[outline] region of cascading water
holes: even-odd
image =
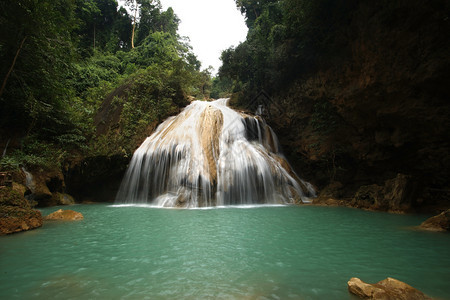
[[[212,102],[194,101],[177,116],[168,118],[155,131],[135,152],[123,180],[115,203],[130,204],[149,204],[162,207],[196,207],[253,204],[276,204],[299,203],[314,195],[314,190],[310,184],[298,178],[280,152],[277,138],[270,127],[260,118],[236,112],[227,106],[227,99],[220,99]]]

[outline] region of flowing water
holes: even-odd
[[[295,174],[282,154],[276,137],[272,130],[261,118],[237,112],[226,106],[227,99],[220,99],[212,102],[194,101],[178,115],[167,119],[157,129],[135,152],[116,199],[116,203],[148,203],[161,207],[201,207],[246,204],[279,204],[307,202],[309,196],[314,196],[314,190],[310,184],[302,180]]]
[[[450,234],[415,231],[407,227],[419,225],[428,215],[399,215],[369,212],[354,209],[305,206],[247,206],[205,209],[164,209],[145,206],[79,205],[68,208],[82,212],[85,219],[78,222],[48,222],[40,229],[0,238],[0,299],[353,299],[347,292],[347,282],[353,275],[369,282],[376,282],[390,276],[406,282],[432,296],[450,300]],[[60,208],[42,209],[44,215]]]

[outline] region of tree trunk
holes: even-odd
[[[21,50],[25,41],[27,38],[27,36],[25,36],[22,41],[16,53],[11,66],[8,71],[3,81],[2,85],[0,89],[0,98],[3,93],[8,79],[13,70],[18,57]]]
[[[93,48],[94,52],[95,52],[96,42],[96,26],[94,22],[94,33]]]
[[[132,50],[134,47],[134,37],[135,33],[136,19],[138,7],[137,9],[137,2],[136,4],[134,18],[132,30],[132,35],[131,40]]]

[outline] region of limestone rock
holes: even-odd
[[[359,208],[374,209],[382,209],[386,210],[387,208],[383,202],[383,187],[375,184],[371,185],[361,186],[357,192],[352,200],[351,205]]]
[[[362,299],[396,300],[420,300],[431,299],[422,292],[403,282],[393,278],[389,277],[375,284],[370,284],[364,282],[358,278],[352,277],[348,282],[348,288],[349,292],[357,296]]]
[[[82,214],[78,212],[71,210],[65,210],[59,209],[59,210],[52,213],[45,217],[44,216],[44,220],[55,220],[72,221],[81,220],[84,218]]]
[[[384,188],[384,196],[387,203],[388,203],[389,209],[394,210],[406,211],[410,209],[414,203],[415,197],[415,185],[413,184],[411,176],[408,176],[404,174],[396,174],[398,175],[394,178],[386,181]]]
[[[74,198],[70,195],[63,193],[55,192],[57,193],[53,193],[52,198],[52,203],[54,203],[54,205],[71,205],[75,204],[75,202]]]
[[[208,171],[204,173],[209,174],[209,178],[208,178],[211,183],[216,181],[217,177],[216,158],[220,156],[219,147],[219,139],[220,133],[222,129],[223,123],[223,116],[220,110],[215,108],[209,105],[201,115],[202,123],[207,125],[200,127],[200,133],[201,145],[205,154],[207,159],[204,163],[205,164],[204,169]]]
[[[9,234],[22,231],[34,229],[42,226],[43,220],[40,211],[34,210],[31,207],[29,203],[23,196],[23,195],[10,188],[2,187],[4,188],[0,188],[0,235]]]
[[[395,212],[403,212],[411,210],[415,202],[415,188],[410,176],[402,174],[398,174],[395,178],[387,180],[383,186],[375,184],[365,186],[361,186],[352,199],[351,206],[374,210],[379,210]]]
[[[421,229],[432,231],[450,231],[450,209],[449,209],[445,211],[424,221],[420,226]]]

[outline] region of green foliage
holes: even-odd
[[[116,0],[76,0],[76,7],[75,12],[79,26],[74,32],[78,38],[79,42],[79,52],[84,56],[88,56],[94,54],[95,50],[99,51],[108,51],[113,53],[119,50],[129,50],[131,47],[130,43],[132,27],[131,17],[124,8],[118,9]]]
[[[20,0],[16,1],[4,1],[0,3],[0,26],[1,30],[0,39],[0,58],[1,64],[0,77],[6,84],[0,99],[0,126],[12,126],[30,131],[45,124],[53,124],[64,121],[60,119],[60,111],[64,110],[70,97],[71,92],[66,83],[66,78],[71,67],[72,51],[71,45],[72,41],[70,34],[75,27],[73,11],[73,1],[66,0],[44,1]],[[12,72],[8,78],[8,71]]]
[[[200,63],[187,42],[177,35],[179,21],[172,9],[163,11],[160,2],[143,0],[127,1],[128,5],[134,3],[139,12],[136,24],[135,48],[131,50],[131,39],[134,19],[124,8],[118,8],[117,0],[18,0],[0,2],[0,78],[5,84],[0,93],[0,126],[3,139],[20,139],[22,146],[18,149],[9,149],[10,153],[1,159],[0,166],[4,169],[15,169],[22,165],[45,168],[58,167],[64,159],[74,155],[94,155],[98,153],[132,152],[140,138],[153,126],[185,105],[188,94],[199,98],[208,98],[211,90],[211,73],[209,69],[200,72]],[[111,108],[120,110],[120,122],[114,130],[99,136],[94,120],[105,99],[114,91],[128,85],[124,93],[114,99]]]
[[[230,78],[226,77],[225,78],[219,77],[215,77],[212,81],[211,93],[211,97],[215,99],[230,97],[232,92],[233,85],[233,81]]]
[[[34,138],[28,138],[22,149],[18,149],[0,159],[0,169],[6,171],[12,171],[19,170],[22,165],[28,168],[37,168],[47,170],[60,167],[67,154],[62,148],[52,144],[44,143]]]
[[[335,57],[339,57],[347,50],[344,46],[346,42],[339,35],[351,15],[352,10],[358,3],[357,1],[331,0],[285,0],[281,1],[269,0],[260,1],[236,0],[237,5],[245,16],[249,32],[246,40],[235,48],[231,48],[224,51],[221,56],[222,66],[219,71],[219,77],[226,78],[233,81],[233,92],[239,92],[248,102],[263,89],[271,95],[278,92],[309,72],[334,63]]]

